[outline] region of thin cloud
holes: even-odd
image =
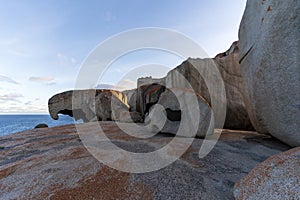
[[[126,79],[119,82],[119,83],[115,85],[109,84],[99,84],[94,88],[99,89],[106,89],[117,90],[121,91],[126,90],[133,89],[137,87],[137,85],[136,81],[128,80],[130,79]]]
[[[56,84],[54,80],[56,80],[52,77],[45,76],[43,77],[31,77],[30,76],[29,81],[40,83],[42,83],[48,85],[52,85]]]
[[[20,102],[20,100],[18,99],[25,97],[21,94],[17,93],[9,93],[11,94],[0,95],[0,101],[1,103],[8,102]]]
[[[66,67],[74,66],[77,62],[77,60],[73,57],[69,57],[61,53],[59,53],[55,56],[57,56],[58,62],[60,66],[68,66]]]
[[[0,82],[6,82],[14,84],[20,84],[11,78],[6,76],[0,75]]]

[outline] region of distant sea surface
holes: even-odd
[[[0,115],[0,137],[9,134],[18,132],[32,129],[37,125],[41,123],[44,123],[51,127],[69,124],[79,123],[81,122],[75,122],[74,119],[68,116],[62,115],[59,116],[59,120],[54,120],[48,115]]]

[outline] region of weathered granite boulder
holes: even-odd
[[[44,123],[41,123],[39,124],[34,127],[35,129],[40,128],[48,128],[48,125]]]
[[[110,168],[97,160],[87,151],[78,134],[75,125],[67,125],[46,129],[36,129],[9,135],[0,138],[0,156],[0,199],[126,199],[229,199],[233,199],[233,189],[234,183],[240,180],[255,166],[269,157],[289,149],[289,147],[269,136],[246,131],[236,131],[224,130],[215,148],[204,159],[199,159],[198,154],[203,142],[201,138],[195,138],[189,149],[172,164],[160,170],[146,173],[135,174],[127,173]],[[122,132],[114,122],[91,122],[77,125],[78,128],[85,130],[84,134],[96,133],[100,135],[99,124],[105,133],[115,144],[128,151],[139,153],[152,152],[163,147],[174,139],[159,134],[147,139],[137,139]],[[175,145],[174,150],[168,153],[172,155],[178,150]],[[134,125],[127,123],[128,129]],[[120,165],[123,158],[119,157],[116,161],[120,160]],[[148,131],[140,129],[141,134]],[[178,138],[179,142],[187,138]],[[102,141],[104,147],[106,142]]]
[[[247,109],[252,123],[256,130],[262,133],[269,133],[275,137],[292,146],[300,146],[300,125],[299,121],[300,117],[300,59],[299,55],[300,43],[300,35],[299,31],[300,23],[300,17],[299,0],[279,1],[275,0],[253,1],[249,0],[241,23],[239,32],[240,48],[240,59],[242,75],[245,81],[246,90],[245,99]]]
[[[207,85],[199,72],[199,68],[202,68],[204,72],[208,74],[208,76],[215,76],[208,70],[213,67],[216,66],[219,71],[222,78],[223,78],[226,95],[227,110],[224,128],[243,130],[254,130],[250,120],[244,103],[243,94],[245,90],[243,86],[243,79],[241,75],[238,56],[239,51],[238,42],[234,42],[228,51],[218,54],[214,59],[194,59],[190,58],[169,72],[166,77],[159,79],[152,79],[148,77],[140,80],[141,83],[138,83],[138,86],[146,83],[161,84],[171,88],[173,87],[186,88],[192,87],[196,93],[200,94],[210,105],[211,101],[210,95],[217,97],[220,95],[218,88],[215,88],[215,92],[211,94],[208,91]],[[141,100],[139,101],[140,107],[144,106]],[[178,77],[183,75],[184,79],[180,77]]]
[[[53,119],[58,119],[58,114],[65,114],[75,118],[76,120],[81,119],[86,122],[93,121],[111,121],[109,120],[122,121],[122,120],[129,121],[128,117],[132,114],[125,116],[123,112],[129,112],[128,97],[121,92],[112,90],[106,90],[81,90],[69,91],[58,94],[49,99],[48,105],[50,114]],[[134,120],[138,121],[142,121],[135,112],[131,115],[134,116]]]
[[[272,156],[265,161],[261,163],[253,169],[252,169],[248,175],[244,177],[241,181],[235,184],[234,193],[235,198],[239,200],[254,200],[258,199],[263,200],[291,199],[299,199],[300,195],[300,147]]]
[[[95,109],[95,99],[96,93],[98,90],[79,90],[77,91],[68,91],[61,93],[55,95],[49,99],[48,103],[49,113],[52,118],[56,120],[59,118],[58,114],[63,114],[68,115],[72,117],[74,116],[75,120],[77,120],[81,119],[84,121],[89,121],[94,120],[96,116],[94,111]]]
[[[150,109],[149,115],[146,116],[145,122],[148,126],[151,132],[156,132],[169,133],[180,136],[189,137],[196,137],[194,136],[202,137],[213,134],[214,124],[212,112],[210,107],[206,101],[198,94],[195,93],[191,90],[180,88],[171,88],[162,93],[156,105],[152,106]]]

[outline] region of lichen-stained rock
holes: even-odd
[[[251,170],[249,174],[243,178],[240,182],[236,183],[234,191],[235,198],[238,200],[254,200],[258,199],[263,200],[291,199],[299,199],[300,195],[300,148],[298,147],[271,157],[257,166]]]
[[[49,101],[48,105],[50,114],[53,119],[58,119],[58,114],[65,114],[75,118],[76,120],[81,119],[86,122],[92,121],[121,120],[121,112],[128,111],[129,110],[128,99],[126,95],[121,92],[112,90],[94,90],[81,90],[69,91],[54,95]]]
[[[156,132],[169,133],[180,136],[189,137],[196,137],[194,136],[202,137],[213,134],[214,124],[212,112],[210,107],[206,101],[198,94],[194,93],[193,90],[190,90],[182,88],[172,88],[167,90],[161,94],[157,104],[150,108],[149,115],[146,116],[145,122],[148,126],[151,132]],[[178,128],[181,126],[181,129]]]
[[[240,50],[239,56],[241,65],[242,76],[245,81],[246,92],[245,99],[247,109],[252,123],[256,130],[262,133],[269,133],[284,142],[292,146],[300,146],[300,125],[299,121],[300,117],[300,59],[299,55],[300,43],[300,34],[299,30],[300,24],[300,9],[299,0],[280,1],[274,0],[270,0],[258,1],[248,0],[239,30]]]
[[[131,174],[109,168],[94,158],[86,149],[80,139],[76,127],[84,129],[86,134],[93,133],[102,134],[99,129],[99,125],[114,144],[130,152],[145,153],[154,151],[163,147],[174,138],[159,134],[147,139],[139,139],[122,132],[114,122],[91,122],[77,125],[68,125],[46,129],[36,129],[0,137],[0,199],[112,199],[233,199],[233,185],[249,172],[255,166],[270,156],[287,150],[289,147],[266,135],[258,134],[254,132],[224,130],[219,141],[211,153],[202,159],[197,158],[203,139],[195,138],[193,143],[187,151],[174,163],[157,171],[138,174]],[[133,124],[125,124],[129,129]],[[144,133],[148,131],[140,130]],[[185,138],[177,138],[180,140]]]

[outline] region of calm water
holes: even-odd
[[[45,123],[50,127],[58,126],[67,124],[71,124],[75,123],[73,118],[69,117],[70,116],[61,115],[59,116],[59,120],[54,120],[48,115],[0,115],[0,136],[22,131],[27,130],[33,129],[35,126],[41,123]],[[78,123],[80,122],[75,122]]]

